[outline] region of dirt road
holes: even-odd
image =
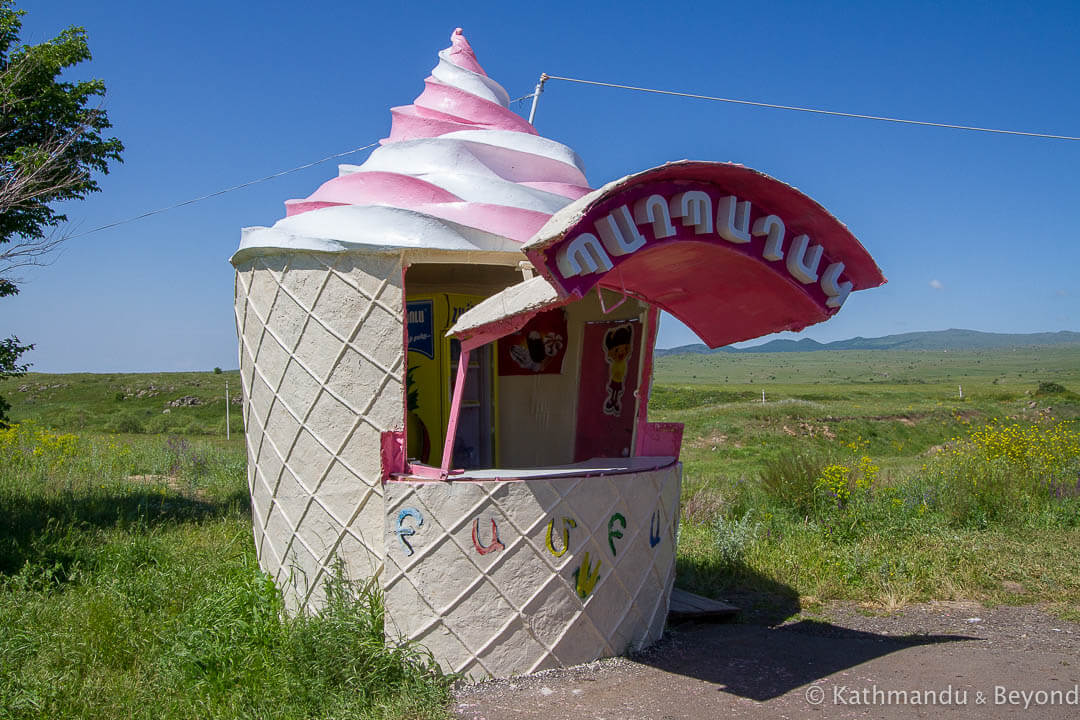
[[[687,624],[673,628],[658,646],[635,659],[615,659],[529,677],[464,687],[457,692],[456,714],[463,720],[648,719],[661,720],[723,718],[1080,718],[1080,624],[1063,622],[1033,607],[985,608],[975,604],[933,603],[912,606],[886,616],[869,616],[850,605],[835,605],[773,627],[755,623]]]

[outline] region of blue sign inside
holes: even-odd
[[[433,300],[416,300],[407,302],[407,325],[408,351],[416,352],[434,360],[434,335]]]

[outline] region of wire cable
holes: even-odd
[[[249,181],[172,205],[148,211],[129,218],[104,225],[64,238],[69,240],[88,235],[103,230],[115,227],[192,204],[283,176],[295,172],[312,167],[331,160],[353,154],[373,147],[379,143],[375,142],[368,145],[328,156],[302,165]]]
[[[651,88],[562,76],[543,74],[542,79],[559,80],[574,83],[680,97],[775,109],[803,112],[830,116],[863,119],[904,124],[1019,136],[1072,141],[1079,141],[1080,137],[990,128],[924,121],[802,107]],[[66,237],[70,240],[146,218],[267,181],[371,148],[379,143],[375,142],[367,145],[332,155],[298,166],[168,206],[148,211],[126,219],[110,223]],[[510,101],[516,103],[533,97],[539,93],[534,92]]]
[[[923,121],[835,111],[752,101],[642,87],[551,75],[547,75],[548,79],[651,93],[776,109],[788,110],[834,116],[954,129],[1001,134],[1073,141],[1079,141],[1080,137],[1008,130]]]

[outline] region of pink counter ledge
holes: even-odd
[[[677,463],[677,456],[653,456],[649,457],[617,458],[596,458],[576,463],[543,467],[524,468],[459,470],[447,478],[445,482],[456,482],[474,480],[520,481],[524,480],[556,478],[574,476],[587,477],[632,474],[664,468]],[[406,473],[394,474],[389,478],[389,482],[429,482],[441,471],[437,468],[425,468],[426,471],[415,474]]]

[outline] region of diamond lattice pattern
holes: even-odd
[[[322,604],[324,582],[340,561],[350,578],[377,577],[382,572],[383,518],[379,438],[382,431],[401,429],[403,414],[403,375],[401,270],[397,258],[343,253],[292,253],[251,259],[236,266],[235,302],[255,543],[260,566],[275,578],[292,610],[315,610]]]
[[[673,582],[681,465],[627,475],[512,481],[440,483],[391,482],[385,486],[386,542],[384,585],[387,635],[419,640],[446,669],[475,678],[502,677],[584,662],[642,648],[658,639],[664,627]],[[504,547],[481,554],[478,549],[492,546],[492,518]]]

